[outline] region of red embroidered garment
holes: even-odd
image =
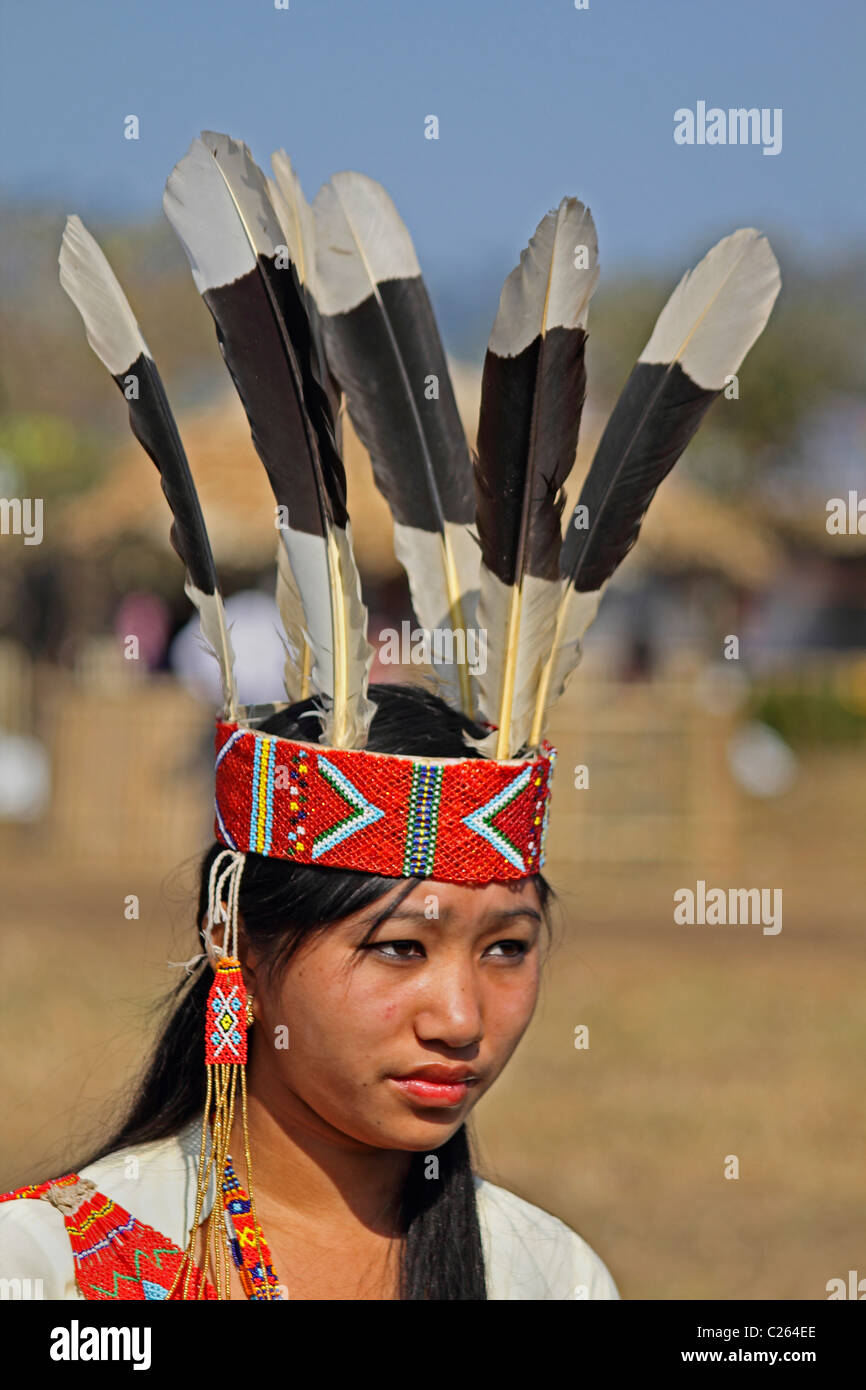
[[[96,1189],[95,1184],[73,1173],[56,1180],[18,1189],[0,1196],[0,1202],[26,1198],[47,1200],[62,1213],[71,1244],[78,1287],[86,1300],[182,1300],[184,1279],[180,1280],[174,1294],[169,1294],[184,1254],[172,1241],[138,1219]],[[199,1293],[203,1276],[197,1267],[192,1268],[187,1293],[187,1302],[199,1297],[216,1300],[216,1291],[206,1278],[203,1291]]]

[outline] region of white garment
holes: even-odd
[[[489,1300],[619,1299],[617,1288],[606,1266],[583,1239],[558,1219],[503,1188],[476,1177],[476,1199],[484,1253]],[[174,1137],[117,1152],[82,1169],[80,1174],[131,1214],[169,1238],[183,1250],[194,1221],[201,1123],[196,1119]],[[71,1246],[61,1212],[44,1200],[22,1199],[0,1204],[0,1279],[41,1280],[42,1297],[50,1301],[82,1298],[75,1281]],[[214,1178],[199,1220],[208,1216],[214,1200]]]

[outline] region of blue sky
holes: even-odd
[[[859,0],[592,0],[583,12],[570,0],[295,0],[283,11],[270,0],[146,0],[139,4],[85,0],[3,0],[0,114],[5,135],[0,154],[0,179],[6,198],[48,201],[87,217],[158,214],[164,180],[200,128],[215,128],[247,140],[261,165],[280,144],[289,150],[309,197],[336,168],[358,168],[385,183],[412,231],[422,264],[445,276],[457,266],[510,269],[544,211],[572,192],[591,205],[598,228],[603,272],[636,263],[679,268],[737,225],[757,225],[809,258],[837,257],[866,245],[863,161],[866,4]],[[678,147],[673,140],[675,108],[709,105],[783,108],[783,151],[765,157],[758,146]],[[140,119],[140,140],[123,139],[123,118],[134,112]],[[439,141],[424,139],[424,119],[434,113],[440,121]]]

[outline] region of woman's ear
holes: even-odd
[[[202,947],[211,970],[215,971],[217,963],[220,957],[219,943],[221,939],[219,931],[212,933],[209,927],[208,915],[205,911],[200,921],[200,936]]]
[[[247,989],[252,993],[255,989],[256,970],[262,970],[258,955],[250,944],[245,930],[242,916],[239,912],[237,916],[238,932],[238,956],[241,962],[242,971]],[[200,930],[205,952],[212,969],[215,969],[218,962],[223,956],[223,949],[225,937],[225,927],[223,923],[217,923],[213,928],[209,928],[207,912],[201,919]]]
[[[249,995],[255,997],[259,987],[259,981],[263,973],[263,968],[260,956],[250,942],[244,927],[242,915],[238,912],[238,954],[245,986]]]
[[[262,973],[262,965],[258,954],[250,943],[245,930],[242,914],[238,913],[237,919],[238,929],[238,956],[245,987],[250,998],[254,1000],[258,989],[258,978]],[[223,925],[218,923],[212,932],[208,932],[208,918],[206,913],[201,920],[201,929],[206,957],[212,971],[216,970],[217,963],[222,958],[223,932]]]

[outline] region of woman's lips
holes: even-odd
[[[448,1083],[427,1080],[419,1077],[392,1077],[391,1080],[407,1095],[429,1106],[447,1107],[459,1104],[465,1097],[470,1086],[476,1084],[476,1078],[469,1078],[460,1082]]]

